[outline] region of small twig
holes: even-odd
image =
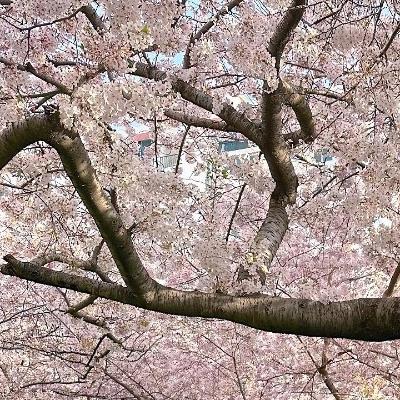
[[[247,185],[248,184],[244,183],[241,188],[238,198],[236,202],[234,210],[230,220],[227,233],[225,238],[225,242],[228,242],[232,227],[236,214],[238,210],[239,205],[243,195],[244,190]]]
[[[383,294],[382,297],[389,297],[392,295],[399,278],[400,274],[400,262],[399,262],[390,280],[389,284],[387,288]]]
[[[86,366],[90,366],[90,364],[94,357],[98,349],[103,341],[107,336],[107,334],[103,334],[105,335],[102,335],[95,347],[86,365]]]
[[[182,154],[185,141],[191,126],[190,125],[186,127],[180,145],[178,153],[177,160],[175,168],[175,174],[179,173],[178,172],[180,162]]]
[[[380,58],[384,56],[396,37],[400,30],[400,20],[399,22],[391,36],[386,44],[381,51],[378,56],[378,58]]]
[[[155,160],[156,169],[158,170],[159,166],[158,159],[158,130],[156,113],[154,113],[153,121],[154,123],[154,135],[155,133],[154,142]]]

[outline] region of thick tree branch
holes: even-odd
[[[278,88],[271,92],[268,82],[264,82],[262,97],[262,137],[260,148],[265,157],[276,186],[271,196],[269,208],[265,219],[259,230],[251,247],[252,261],[256,263],[261,278],[268,270],[288,227],[288,217],[286,211],[286,205],[295,204],[298,182],[291,159],[289,150],[282,133],[282,106],[285,96],[295,112],[300,124],[303,134],[314,136],[314,129],[312,115],[306,102],[300,97],[296,97],[295,94],[286,89],[279,77]],[[290,34],[300,21],[304,11],[306,0],[293,0],[290,6],[275,30],[270,40],[268,48],[271,55],[276,58],[276,68],[279,72],[280,58],[284,48],[289,39]]]
[[[13,124],[0,133],[0,170],[15,156],[22,150],[29,145],[38,141],[43,141],[50,136],[51,133],[59,128],[59,121],[56,115],[47,116],[43,115],[33,116],[28,119]]]
[[[191,126],[198,127],[215,130],[227,132],[236,132],[235,128],[230,126],[223,121],[220,121],[209,118],[200,117],[190,114],[186,114],[182,112],[173,110],[166,110],[164,113],[167,117]]]
[[[392,295],[397,283],[400,276],[400,264],[399,262],[390,280],[389,284],[387,288],[383,294],[383,297],[388,297],[392,296]]]
[[[241,133],[250,140],[257,144],[261,144],[261,133],[258,126],[242,113],[238,112],[234,107],[226,103],[221,104],[216,102],[213,97],[196,88],[182,80],[174,76],[169,76],[173,90],[179,93],[186,100],[218,116],[230,126],[231,126],[237,131]],[[141,77],[158,81],[162,81],[167,79],[167,74],[155,67],[151,67],[146,64],[137,62],[131,74]]]
[[[266,274],[278,250],[288,227],[288,216],[285,208],[279,199],[276,199],[274,195],[272,195],[270,201],[267,215],[257,233],[250,250],[253,256],[253,262],[256,262],[261,270]]]
[[[5,256],[7,263],[1,267],[1,273],[56,287],[60,287],[85,293],[150,310],[168,314],[185,316],[223,319],[238,323],[264,331],[320,337],[344,338],[368,341],[379,341],[400,339],[400,298],[367,298],[336,302],[322,302],[308,299],[282,298],[257,294],[249,296],[231,296],[217,293],[187,292],[160,286],[155,290],[153,295],[145,301],[129,288],[56,271],[25,262],[21,262],[10,256]]]
[[[289,150],[284,140],[282,133],[282,115],[281,117],[283,99],[282,90],[282,83],[280,83],[278,89],[272,93],[268,93],[266,85],[264,85],[263,100],[262,119],[263,143],[260,147],[266,158],[272,176],[276,184],[275,197],[280,198],[283,206],[294,203],[296,199],[297,183],[297,178],[291,160]]]
[[[92,6],[94,5],[88,4],[90,5],[82,6],[79,10],[86,16],[88,20],[96,31],[100,34],[101,34],[105,33],[106,27],[102,18],[97,14],[96,9]]]
[[[305,7],[307,3],[307,0],[293,0],[291,4],[276,28],[269,42],[268,49],[271,55],[276,58],[276,65],[279,70],[279,61],[285,46],[289,39],[291,32],[296,28],[300,21],[304,13]]]
[[[139,295],[143,295],[154,290],[157,283],[150,278],[134,248],[129,232],[123,225],[121,218],[102,189],[80,137],[75,133],[64,130],[60,125],[57,113],[50,116],[33,117],[4,130],[0,135],[0,169],[25,147],[37,141],[41,140],[46,142],[57,150],[63,164],[64,168],[100,231],[126,284]]]
[[[44,267],[40,267],[32,263],[22,262],[16,259],[12,255],[8,255],[3,258],[8,263],[1,267],[1,272],[7,275],[16,276],[33,282],[42,283],[50,286],[74,290],[80,292],[112,300],[119,301],[123,299],[122,303],[128,303],[127,299],[133,297],[141,303],[138,296],[131,290],[125,287],[106,282],[98,281],[88,278],[57,271]]]
[[[252,261],[256,262],[260,277],[263,277],[268,270],[284,236],[288,226],[288,219],[286,211],[286,205],[295,203],[298,182],[290,156],[290,152],[282,134],[282,122],[281,118],[282,102],[282,82],[280,82],[277,90],[272,93],[268,92],[267,84],[264,82],[262,117],[262,125],[263,139],[260,148],[266,159],[272,176],[275,182],[275,188],[271,196],[269,207],[266,217],[257,234],[254,242],[251,247]]]
[[[285,93],[282,81],[279,78],[279,86],[272,93],[266,81],[263,86],[262,103],[262,121],[263,143],[260,147],[266,158],[273,178],[276,184],[275,195],[281,196],[282,205],[291,204],[295,203],[298,182],[290,159],[290,155],[282,136],[282,127],[281,114],[283,99]],[[276,28],[269,42],[268,49],[271,55],[276,58],[276,67],[279,71],[279,65],[280,57],[288,40],[290,35],[302,18],[307,0],[293,0],[291,4]],[[299,121],[299,123],[310,129],[310,125]]]
[[[139,294],[144,294],[152,289],[155,283],[148,275],[137,253],[133,246],[129,232],[123,225],[121,218],[104,192],[91,165],[90,160],[81,140],[78,135],[64,133],[53,137],[49,142],[57,150],[66,171],[84,203],[96,223],[102,236],[105,240],[126,284]]]
[[[302,132],[303,140],[308,143],[313,141],[316,135],[315,126],[313,116],[309,105],[307,101],[304,96],[296,92],[289,84],[284,82],[283,87],[284,102],[292,108],[295,114],[300,126]]]

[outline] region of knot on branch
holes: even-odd
[[[295,204],[297,195],[298,179],[296,175],[295,180],[292,186],[288,190],[284,190],[280,187],[276,186],[274,190],[271,195],[271,201],[270,206],[274,207],[285,208],[286,206]]]

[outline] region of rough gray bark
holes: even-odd
[[[259,263],[260,260],[263,265],[264,273],[267,273],[270,265],[276,254],[282,241],[288,227],[288,216],[285,208],[278,199],[275,199],[273,194],[270,200],[268,212],[266,217],[258,231],[251,247],[251,251],[256,259],[253,261]]]
[[[282,133],[282,107],[285,96],[291,99],[292,106],[298,116],[301,128],[311,129],[304,122],[303,116],[299,110],[303,112],[306,107],[305,101],[301,102],[291,92],[289,97],[284,90],[283,83],[279,76],[279,70],[280,58],[291,33],[300,21],[303,14],[306,0],[293,0],[290,6],[275,30],[269,42],[268,49],[271,55],[275,57],[279,83],[277,88],[271,92],[268,83],[264,81],[262,97],[262,110],[261,143],[260,148],[266,159],[272,176],[275,182],[275,188],[271,196],[269,209],[265,219],[257,234],[252,248],[256,259],[263,258],[263,269],[268,270],[288,228],[288,218],[285,206],[295,203],[297,191],[298,181],[291,159],[289,150]],[[299,106],[300,102],[303,107]]]
[[[299,123],[301,130],[303,140],[308,143],[313,141],[316,135],[314,119],[309,105],[304,96],[296,91],[293,87],[286,82],[283,82],[283,87],[284,103],[290,106],[293,110]]]
[[[276,28],[269,42],[268,49],[271,55],[277,59],[277,66],[279,66],[279,61],[285,46],[289,40],[289,36],[299,23],[304,13],[307,0],[293,0],[291,4]]]
[[[166,287],[159,286],[144,299],[129,288],[40,267],[30,263],[17,261],[13,256],[5,256],[7,263],[1,267],[1,273],[47,285],[65,288],[162,313],[192,317],[216,318],[227,320],[265,331],[310,336],[344,338],[368,341],[380,341],[400,339],[400,298],[369,298],[338,302],[330,302],[324,303],[316,300],[272,297],[260,294],[248,296],[232,296],[216,293],[203,293],[196,291],[181,291]]]

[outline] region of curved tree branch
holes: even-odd
[[[37,266],[28,262],[21,262],[10,256],[5,256],[7,263],[0,268],[2,273],[46,285],[73,290],[162,313],[185,316],[224,319],[258,329],[271,332],[309,336],[343,338],[370,341],[380,341],[400,339],[400,326],[398,322],[400,315],[400,298],[364,298],[346,301],[332,302],[322,302],[308,299],[282,298],[258,294],[247,296],[233,296],[216,293],[204,293],[196,291],[181,291],[161,286],[157,289],[151,299],[145,301],[132,290],[122,286],[94,280]]]
[[[89,157],[79,136],[69,132],[64,132],[53,137],[49,142],[57,151],[62,161],[64,167],[68,175],[78,192],[81,198],[91,215],[93,217],[100,232],[107,244],[126,284],[139,294],[145,294],[154,289],[156,283],[150,278],[133,246],[129,231],[124,227],[120,216],[111,203],[110,199],[105,194],[91,164]]]
[[[194,87],[188,83],[174,76],[169,76],[173,90],[180,94],[182,98],[220,117],[228,125],[233,127],[236,131],[241,133],[250,140],[259,145],[261,144],[261,132],[258,125],[249,119],[242,113],[238,112],[234,107],[226,103],[218,104],[212,96]],[[137,61],[131,73],[137,76],[158,81],[162,81],[167,79],[167,73],[159,69]]]
[[[257,262],[262,271],[266,274],[279,248],[288,227],[288,216],[285,208],[277,198],[272,194],[269,204],[267,215],[257,233],[250,250],[254,258],[253,262]]]
[[[267,82],[263,83],[262,102],[262,136],[260,148],[265,157],[276,186],[271,196],[269,208],[266,217],[257,234],[252,247],[253,258],[257,263],[260,277],[262,275],[260,270],[268,270],[273,259],[282,241],[288,226],[288,217],[286,211],[286,205],[295,203],[297,191],[298,181],[291,159],[289,149],[282,134],[282,106],[285,95],[283,83],[278,75],[279,81],[278,86],[272,93]],[[278,73],[281,55],[291,33],[300,21],[304,12],[305,0],[293,0],[290,6],[276,28],[270,40],[268,48],[271,55],[276,58],[276,68]],[[311,130],[312,127],[304,122],[303,115],[308,108],[296,98],[291,96],[292,103],[302,129]]]
[[[268,93],[264,84],[262,115],[262,125],[263,139],[261,149],[266,159],[272,176],[276,184],[275,195],[278,200],[279,197],[283,205],[294,204],[296,199],[296,194],[298,182],[291,160],[289,151],[282,134],[282,106],[283,102],[282,83],[280,83],[278,88],[272,93]]]
[[[50,116],[33,117],[11,127],[0,133],[0,169],[6,164],[20,151],[25,147],[37,141],[44,141],[56,149],[61,159],[65,170],[79,194],[83,202],[93,218],[111,253],[125,283],[139,295],[145,295],[152,292],[158,284],[150,278],[134,248],[129,232],[123,225],[121,218],[102,189],[80,137],[74,132],[64,130],[59,123],[58,114],[56,113]]]
[[[214,120],[210,118],[200,117],[190,114],[186,114],[182,112],[173,110],[166,110],[164,113],[165,116],[172,119],[183,123],[189,125],[196,127],[204,128],[227,132],[237,132],[234,127],[230,126],[223,121]]]
[[[88,4],[90,5],[82,6],[80,10],[86,17],[93,27],[98,33],[102,35],[105,31],[106,27],[103,20],[98,14],[93,6],[94,5]]]
[[[284,81],[283,86],[284,102],[292,108],[295,114],[300,126],[302,132],[302,136],[303,140],[307,143],[312,142],[315,138],[316,134],[314,121],[312,113],[308,102],[304,96],[296,92],[293,87]]]
[[[293,0],[291,4],[276,28],[269,42],[268,50],[273,57],[276,57],[277,61],[276,65],[278,69],[281,56],[285,46],[287,43],[292,32],[298,25],[304,13],[305,7],[307,3],[307,0]]]

